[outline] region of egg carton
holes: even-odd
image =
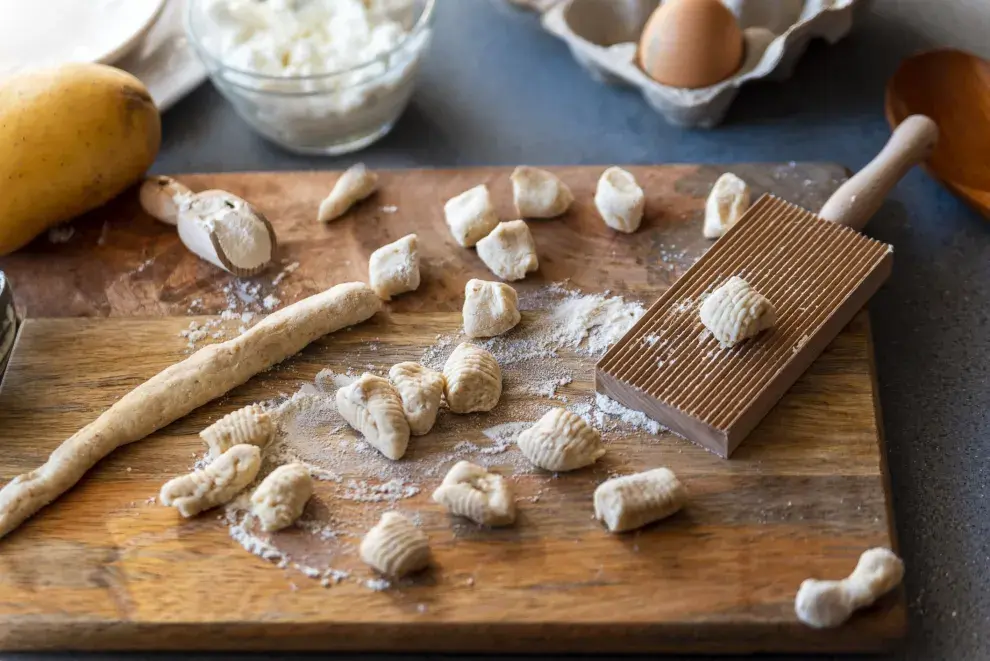
[[[822,38],[833,44],[848,34],[854,24],[854,15],[863,10],[870,0],[722,0],[737,18],[743,30],[745,49],[744,62],[735,75],[712,86],[698,89],[677,88],[658,83],[643,72],[635,61],[639,37],[650,15],[661,4],[659,0],[559,0],[543,13],[542,22],[545,29],[566,42],[575,58],[595,79],[608,84],[625,84],[638,87],[649,104],[670,123],[678,126],[710,128],[720,124],[742,84],[761,79],[781,81],[791,77],[796,64],[813,38]]]

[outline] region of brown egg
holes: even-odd
[[[743,34],[734,15],[718,0],[667,0],[653,12],[641,36],[638,52],[639,66],[653,79],[665,85],[684,88],[700,88],[712,85],[727,78],[736,72],[742,64],[744,49]]]

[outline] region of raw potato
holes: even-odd
[[[514,203],[520,218],[553,218],[566,212],[574,199],[570,189],[554,174],[546,170],[525,166],[519,166],[513,172],[510,178],[512,183]]]
[[[0,256],[13,252],[50,228],[104,204],[141,179],[157,155],[161,137],[160,115],[146,88],[132,75],[108,66],[89,64],[69,64],[58,67],[14,74],[0,81],[0,177],[3,189],[0,199]]]
[[[395,512],[385,512],[378,523],[367,532],[360,545],[359,551],[362,561],[384,574],[395,578],[399,578],[425,568],[430,562],[429,540],[425,534],[404,516]]]
[[[714,185],[706,201],[705,216],[703,228],[703,234],[705,238],[715,239],[719,238],[735,225],[750,206],[750,190],[745,181],[732,173],[727,172],[720,176]]]
[[[522,219],[500,223],[484,238],[478,241],[476,248],[480,258],[493,273],[503,279],[512,281],[524,279],[526,274],[538,270],[538,261],[535,242],[527,225]]]
[[[465,517],[479,524],[495,527],[509,525],[514,522],[516,515],[516,506],[513,491],[508,481],[499,475],[489,472],[484,468],[466,461],[459,461],[446,475],[441,485],[434,491],[432,498],[436,503],[441,504],[452,514]]]
[[[248,444],[264,448],[271,438],[274,427],[270,417],[258,404],[253,404],[229,413],[200,432],[200,436],[208,445],[211,457],[216,457],[222,454],[235,445]]]
[[[176,507],[183,517],[192,517],[199,513],[230,501],[254,480],[261,468],[261,450],[255,445],[235,445],[214,460],[205,468],[171,480],[162,487],[160,494],[161,505]]]
[[[328,196],[321,202],[318,212],[318,221],[325,223],[337,219],[346,213],[354,204],[370,196],[378,189],[378,175],[370,170],[362,163],[357,163],[342,174],[337,181]]]
[[[447,201],[444,207],[445,220],[456,241],[463,247],[471,247],[491,232],[499,222],[487,186],[482,184],[462,193]]]
[[[443,370],[445,378],[445,394],[450,410],[455,413],[487,412],[494,408],[500,399],[502,388],[501,370],[495,358],[490,352],[469,343],[462,343],[456,347],[445,363]]]
[[[631,173],[618,167],[610,167],[602,174],[598,183],[594,200],[597,208],[605,223],[613,229],[627,233],[635,232],[640,227],[645,207],[645,194]]]
[[[428,433],[435,423],[443,395],[445,384],[445,378],[442,374],[414,362],[404,362],[394,365],[389,371],[389,378],[400,396],[404,412],[408,422],[411,434],[419,436]]]
[[[772,327],[776,320],[774,308],[768,300],[756,291],[744,280],[737,276],[733,276],[706,298],[700,309],[700,318],[703,324],[724,347],[731,347]]]
[[[308,468],[302,463],[293,463],[278,467],[263,480],[251,497],[251,512],[258,520],[264,531],[277,531],[292,525],[301,515],[307,502],[313,493],[313,481]]]
[[[560,472],[575,470],[593,464],[606,453],[599,432],[578,415],[564,408],[556,408],[549,411],[532,427],[522,432],[517,439],[518,447],[531,463],[546,470]]]
[[[481,338],[497,336],[510,330],[518,324],[521,318],[518,308],[518,299],[516,291],[510,286],[502,283],[470,279],[465,287],[465,300],[462,310],[463,323],[465,334],[472,338]]]
[[[636,529],[658,520],[671,516],[682,508],[687,498],[685,490],[672,471],[665,467],[639,473],[610,479],[599,485],[594,492],[594,503],[595,517],[604,523],[610,532],[622,532]]]
[[[364,283],[345,283],[297,302],[270,315],[241,335],[225,342],[204,347],[186,359],[167,368],[125,395],[95,420],[58,446],[41,467],[16,477],[0,490],[0,538],[5,535],[70,488],[98,461],[120,446],[140,440],[298,352],[317,338],[366,320],[381,309],[382,301]]]
[[[363,434],[366,441],[389,459],[398,460],[403,456],[407,448],[410,436],[410,428],[404,412],[402,400],[398,392],[387,380],[365,372],[356,382],[337,390],[336,401],[339,412],[346,422]]]
[[[847,620],[856,610],[869,606],[882,596],[895,588],[903,580],[904,566],[900,558],[887,548],[872,548],[862,554],[852,574],[840,581],[808,579],[802,582],[795,599],[795,613],[801,621],[814,628],[828,628],[838,626]]]
[[[416,234],[409,234],[392,243],[383,246],[372,253],[369,260],[370,285],[383,300],[390,300],[392,296],[416,290],[420,283],[420,265],[418,249],[418,239]]]

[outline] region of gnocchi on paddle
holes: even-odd
[[[731,347],[772,327],[776,319],[774,308],[766,298],[756,291],[743,279],[737,276],[733,276],[706,298],[700,309],[700,319],[704,325],[723,346]]]

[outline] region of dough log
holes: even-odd
[[[300,301],[270,315],[240,336],[225,342],[204,347],[186,359],[166,369],[128,393],[95,420],[61,444],[41,467],[16,477],[0,491],[0,538],[5,535],[70,488],[96,463],[118,447],[141,439],[249,380],[253,376],[297,353],[313,341],[327,334],[366,320],[381,309],[382,303],[376,294],[364,283],[345,283]]]

